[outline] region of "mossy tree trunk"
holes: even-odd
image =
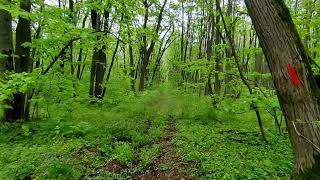
[[[294,172],[293,175],[295,179],[320,179],[320,170],[319,166],[320,162],[319,156],[320,136],[320,132],[317,123],[320,117],[320,108],[318,102],[319,90],[313,77],[309,62],[309,57],[304,49],[302,42],[296,30],[290,15],[289,11],[282,0],[245,0],[248,11],[254,25],[269,66],[282,110],[286,117],[290,140],[292,144],[295,160]]]

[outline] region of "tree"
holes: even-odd
[[[0,75],[4,73],[6,72],[4,71],[12,71],[13,69],[13,62],[12,55],[13,51],[12,40],[12,25],[11,23],[12,19],[11,15],[8,11],[0,9],[0,30],[1,28],[0,35],[0,45]],[[5,110],[4,115],[5,115],[4,119],[6,120],[8,119],[7,117],[9,114],[8,110]],[[10,105],[9,101],[4,102],[8,105]],[[11,3],[10,2],[9,0],[5,2],[7,3]]]
[[[30,56],[30,48],[25,46],[24,44],[31,41],[31,23],[29,17],[19,16],[19,18],[16,30],[16,43],[15,54],[16,58],[14,60],[14,68],[13,68],[16,73],[29,72],[31,71],[33,66],[33,62]],[[9,102],[13,109],[9,109],[6,113],[6,119],[9,121],[15,121],[21,119],[27,120],[29,116],[29,102],[28,93],[18,92],[13,94],[13,99]],[[31,8],[31,4],[30,0],[20,0],[20,8],[26,12],[30,12]]]
[[[6,71],[7,70],[13,70],[12,54],[13,50],[12,41],[12,25],[11,23],[12,19],[11,15],[8,11],[0,9],[0,30],[1,28],[0,35],[0,45],[0,73],[2,73]],[[7,0],[6,3],[11,3],[9,2],[11,1]]]
[[[152,39],[150,44],[147,48],[147,37],[145,33],[144,32],[142,39],[143,39],[142,56],[141,69],[140,76],[139,91],[144,91],[145,85],[145,81],[147,74],[147,68],[152,54],[155,46],[156,42],[154,38]],[[159,32],[161,27],[161,22],[163,18],[163,15],[164,9],[167,3],[167,0],[165,0],[162,6],[161,7],[157,20],[156,26],[154,31],[157,36]],[[143,5],[144,3],[145,11],[144,23],[143,27],[145,31],[146,29],[149,16],[149,9],[151,5],[151,3],[148,3],[147,0],[144,0]]]
[[[320,116],[320,107],[318,102],[319,98],[319,89],[315,82],[309,61],[310,59],[304,47],[293,22],[289,11],[282,0],[244,0],[260,41],[262,48],[267,60],[272,76],[274,85],[277,91],[277,95],[283,112],[287,120],[289,136],[293,149],[295,160],[294,172],[293,174],[296,179],[320,179],[320,155],[319,157],[320,133],[319,129],[316,124]]]
[[[103,85],[103,81],[105,73],[106,65],[106,55],[104,51],[104,48],[102,48],[95,46],[94,49],[92,58],[91,71],[90,84],[90,88],[89,95],[93,97],[94,96],[101,99],[103,98],[103,89],[104,89]],[[101,31],[101,18],[99,14],[98,14],[96,10],[91,10],[91,14],[92,26],[93,30],[97,32]],[[99,35],[97,39],[99,42]]]

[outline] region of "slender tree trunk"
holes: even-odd
[[[182,16],[181,23],[181,31],[180,46],[180,59],[182,63],[184,60],[184,38],[185,34],[184,19],[185,15],[184,8],[184,1],[181,1],[181,18]],[[182,68],[181,74],[182,78],[182,83],[184,80],[185,76],[185,72]]]
[[[251,96],[253,95],[253,90],[248,80],[244,75],[240,64],[240,59],[236,52],[236,50],[231,33],[228,28],[221,9],[220,4],[218,0],[216,0],[216,6],[218,11],[219,11],[221,19],[222,20],[226,35],[228,41],[228,45],[230,46],[232,56],[234,57],[236,65],[240,78],[245,86],[246,86]],[[265,142],[268,142],[265,135],[260,115],[259,109],[255,101],[253,99],[251,105],[252,109],[256,112],[256,115],[262,137]],[[221,38],[222,36],[220,31],[220,33],[219,32]]]
[[[257,74],[254,79],[256,85],[260,85],[261,84],[262,76],[261,78],[261,73],[263,73],[263,56],[262,52],[259,52],[255,53],[255,71]],[[260,47],[259,42],[257,42],[257,37],[255,37],[255,47],[258,48]]]
[[[160,66],[161,62],[162,59],[166,51],[170,46],[172,42],[173,42],[175,41],[170,39],[173,37],[174,33],[174,27],[172,32],[169,36],[165,43],[164,42],[165,40],[164,39],[169,31],[170,29],[170,27],[164,36],[161,42],[158,53],[156,60],[156,64],[154,69],[153,70],[152,78],[150,84],[152,85],[156,76],[156,73]]]
[[[69,7],[70,13],[69,11],[69,16],[71,20],[72,24],[76,25],[75,17],[74,12],[74,2],[73,0],[69,0]],[[70,65],[71,75],[74,75],[75,70],[73,62],[73,42],[70,46],[69,59],[70,57]]]
[[[135,91],[135,81],[134,74],[135,76],[134,61],[133,49],[132,45],[129,45],[129,51],[130,69],[131,87],[132,91]]]
[[[232,67],[231,64],[230,59],[232,58],[232,54],[230,48],[230,46],[227,50],[226,48],[226,57],[227,59],[225,67],[225,71],[228,72],[230,71]],[[231,75],[227,74],[225,77],[225,90],[224,95],[227,96],[230,94],[231,94],[231,89],[229,84],[232,79]],[[236,6],[236,2],[232,2],[235,0],[228,0],[228,2],[226,16],[230,16],[229,17],[233,14],[233,10]],[[232,36],[231,38],[233,42],[234,40],[234,35],[233,37],[234,31],[234,27],[232,27],[230,28]]]
[[[209,21],[208,26],[208,31],[209,29],[207,36],[207,51],[206,49],[207,55],[207,59],[210,63],[212,61],[213,47],[212,48],[215,35],[214,33],[215,25],[215,18],[214,20],[215,15],[214,15],[212,10],[209,10],[209,18],[208,16]],[[213,95],[212,81],[211,80],[212,72],[214,69],[214,67],[211,67],[213,68],[209,70],[207,82],[205,88],[205,95]],[[210,6],[213,6],[211,3]]]
[[[81,78],[80,73],[81,75],[81,64],[83,57],[83,48],[81,47],[79,51],[78,59],[77,62],[78,62],[77,69],[77,77],[79,81]],[[88,17],[86,14],[82,22],[82,26],[83,30],[85,28],[85,24]]]
[[[319,94],[319,90],[312,75],[312,71],[309,62],[309,58],[304,48],[301,40],[290,16],[290,12],[282,0],[265,0],[261,1],[251,0],[245,0],[248,11],[257,33],[271,72],[281,107],[286,118],[289,134],[293,149],[295,158],[294,175],[295,179],[320,179],[320,158],[319,154],[320,136],[320,132],[316,123],[319,119],[320,115],[320,108],[318,102]]]
[[[116,45],[116,46],[114,51],[112,57],[109,69],[107,75],[107,82],[108,82],[111,76],[111,72],[116,58],[117,53],[119,46],[120,41],[118,39]]]
[[[146,44],[146,36],[145,34],[143,38],[144,40],[144,46],[142,62],[140,77],[139,90],[140,91],[144,91],[145,85],[145,81],[147,73],[147,69],[150,59],[152,53],[154,49],[155,43],[156,43],[154,39],[152,39],[149,47],[147,49]],[[161,22],[163,18],[163,15],[164,9],[168,1],[169,0],[164,0],[164,2],[160,10],[157,20],[157,24],[155,29],[155,33],[158,34],[160,30]],[[150,5],[145,1],[145,12],[146,10],[145,19],[144,28],[146,28],[148,19],[148,9]]]
[[[221,63],[220,65],[222,56],[220,52],[218,52],[218,49],[220,48],[216,47],[220,44],[220,39],[219,32],[218,32],[220,28],[219,25],[220,20],[220,16],[217,15],[215,25],[216,23],[215,30],[215,46],[216,46],[215,50],[215,54],[216,58],[215,59],[215,65],[214,82],[214,91],[216,95],[220,95],[221,87],[221,82],[219,78],[219,74],[221,70],[222,72]],[[217,6],[216,9],[218,9]]]

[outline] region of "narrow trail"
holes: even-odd
[[[192,169],[194,169],[194,165],[183,161],[181,156],[175,152],[174,146],[172,143],[173,138],[174,138],[177,131],[176,126],[176,120],[171,115],[168,120],[168,125],[164,134],[157,143],[163,147],[162,152],[147,168],[143,173],[137,174],[131,177],[136,180],[164,180],[170,179],[174,180],[183,179],[199,179],[192,176]],[[163,168],[163,166],[166,167],[167,168]]]

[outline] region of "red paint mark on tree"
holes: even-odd
[[[297,73],[297,72],[294,67],[290,64],[288,64],[287,69],[288,67],[288,71],[291,81],[296,88],[297,86],[297,88],[301,86],[301,82]]]

